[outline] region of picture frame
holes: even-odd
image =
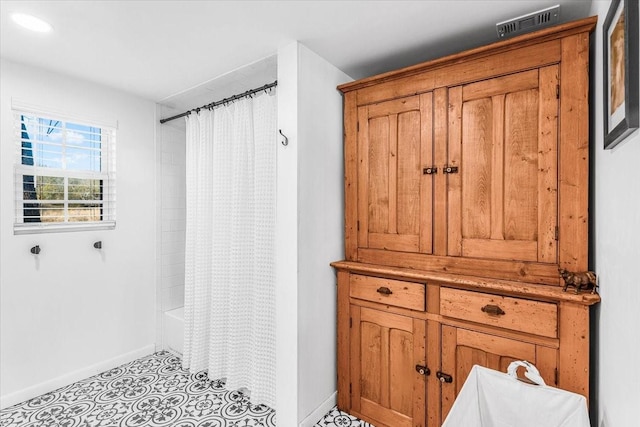
[[[608,13],[603,25],[603,77],[604,149],[610,149],[614,147],[639,127],[639,54],[639,35],[638,10],[639,6],[637,0],[612,0]]]

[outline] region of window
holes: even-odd
[[[90,228],[115,228],[115,129],[91,124],[82,124],[42,114],[15,111],[14,119],[18,153],[15,166],[16,206],[14,230],[15,234],[51,231],[76,230]]]

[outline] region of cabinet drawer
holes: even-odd
[[[449,317],[476,322],[484,324],[553,338],[557,337],[557,308],[555,304],[529,300],[448,288],[440,288],[440,315]]]
[[[352,274],[350,277],[350,296],[354,298],[421,311],[425,311],[425,285],[423,284]]]

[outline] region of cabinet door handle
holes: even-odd
[[[448,174],[458,173],[458,169],[460,169],[456,166],[451,166],[445,165],[443,168],[443,173]]]
[[[440,371],[436,372],[436,377],[443,383],[452,383],[453,381],[453,377],[450,375]]]
[[[490,315],[498,316],[501,315],[505,315],[506,313],[499,306],[495,305],[486,305],[480,309],[482,311]]]
[[[428,376],[430,375],[430,370],[428,367],[421,365],[416,365],[415,368],[417,372],[421,375]]]
[[[427,175],[436,174],[437,174],[438,168],[434,166],[430,166],[432,167],[427,167],[423,168],[423,174]]]
[[[387,287],[381,287],[377,289],[377,292],[384,295],[391,295],[393,292]]]

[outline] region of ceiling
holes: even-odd
[[[158,102],[165,103],[190,93],[197,87],[208,86],[203,94],[213,100],[229,95],[218,95],[245,86],[244,90],[270,82],[275,73],[275,55],[279,48],[297,40],[354,78],[369,76],[497,40],[495,23],[560,3],[560,22],[586,17],[591,9],[591,0],[457,0],[379,1],[117,1],[76,0],[16,1],[0,0],[0,56],[7,59],[96,82]],[[50,34],[32,33],[15,25],[9,16],[14,11],[27,12],[46,20],[55,28]]]

